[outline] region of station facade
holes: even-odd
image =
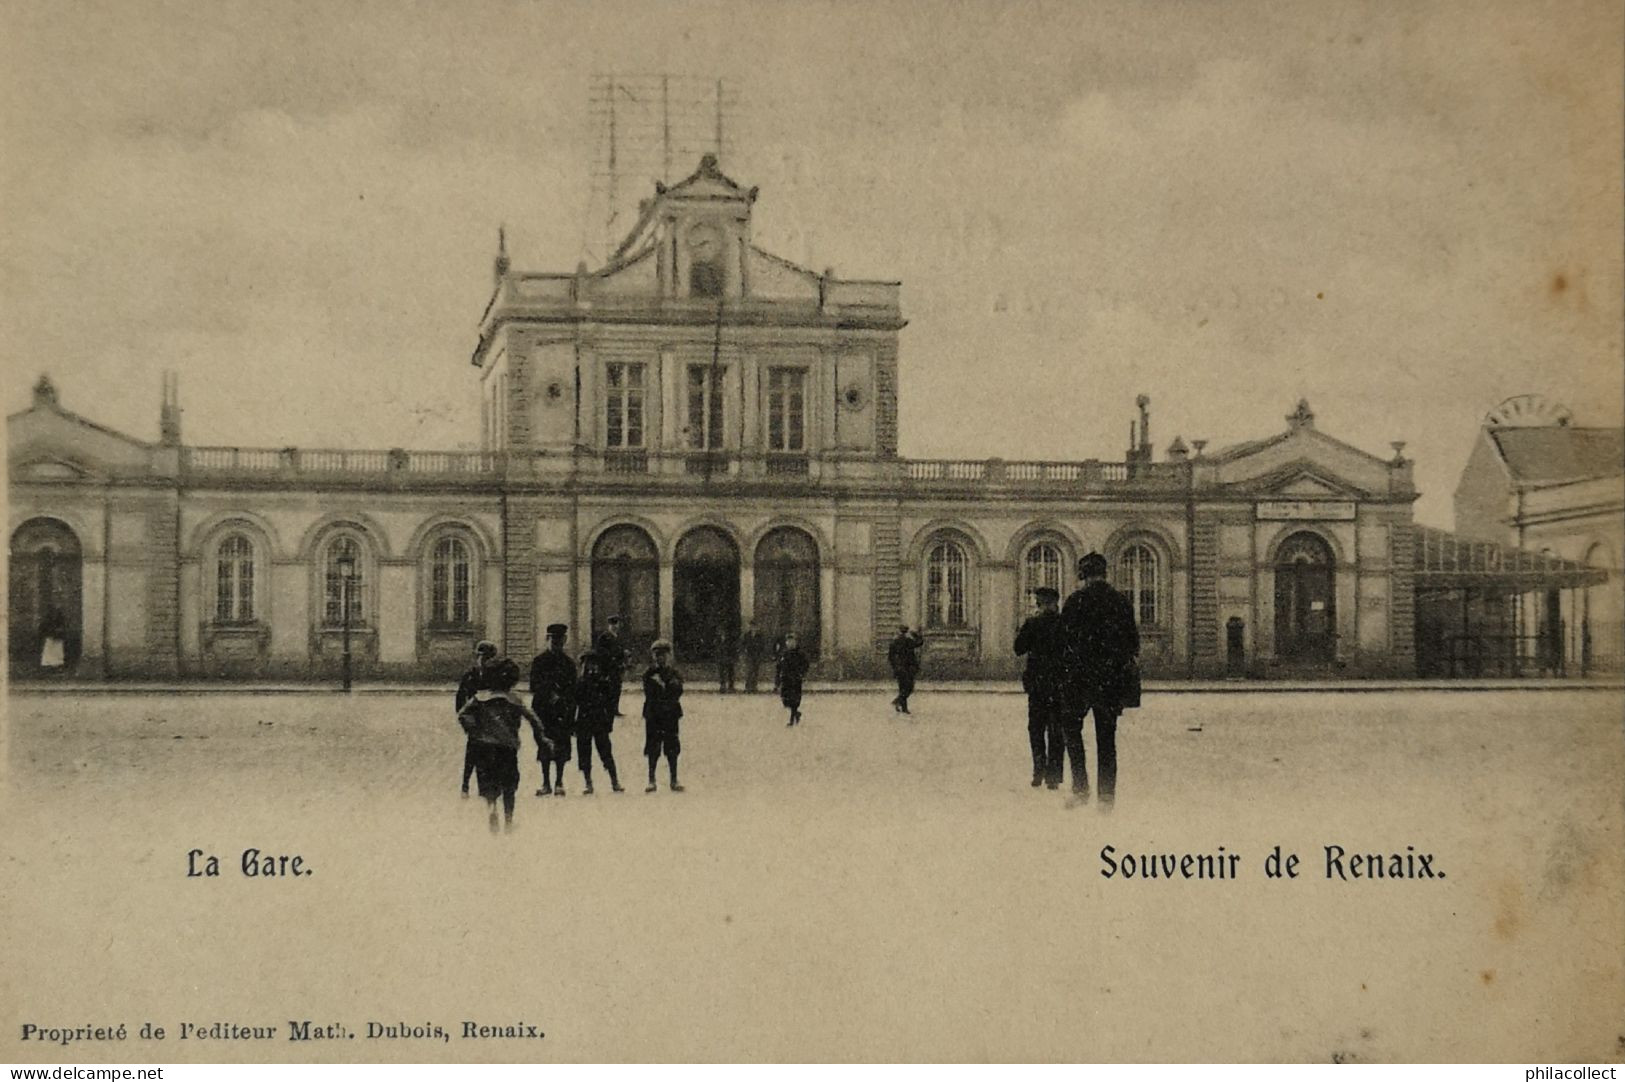
[[[881,673],[885,645],[903,623],[922,629],[928,674],[1002,676],[1017,671],[1011,643],[1039,584],[1071,591],[1078,557],[1099,550],[1136,607],[1150,675],[1414,674],[1412,465],[1400,452],[1378,457],[1319,431],[1308,404],[1300,401],[1276,434],[1220,451],[1176,439],[1158,456],[1150,443],[1147,399],[1139,401],[1132,443],[1120,461],[919,460],[898,455],[900,286],[805,269],[756,247],[750,231],[757,194],[724,176],[708,156],[691,177],[645,201],[637,227],[602,269],[557,273],[516,272],[500,250],[470,369],[481,396],[481,451],[259,449],[186,445],[174,387],[165,387],[157,442],[111,431],[70,410],[45,376],[29,409],[8,418],[12,672],[33,671],[48,613],[67,623],[70,663],[83,675],[328,678],[347,646],[361,677],[438,677],[457,671],[482,637],[521,657],[539,649],[547,623],[597,629],[620,614],[636,647],[669,636],[681,665],[703,665],[750,623],[769,638],[794,629],[829,678]]]

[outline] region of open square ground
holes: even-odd
[[[491,837],[481,801],[457,796],[463,744],[446,695],[22,695],[11,697],[4,816],[7,1057],[48,1057],[53,1047],[17,1043],[22,1024],[161,1023],[169,1040],[121,1045],[120,1059],[624,1059],[1545,1060],[1617,1056],[1625,1000],[1621,700],[1617,691],[1189,694],[1152,696],[1120,725],[1118,803],[1111,813],[1030,786],[1024,700],[1011,694],[919,693],[913,719],[899,718],[879,693],[810,694],[797,730],[771,696],[688,696],[682,793],[643,794],[641,698],[629,687],[615,748],[629,792],[584,797],[572,762],[565,799],[532,797],[538,773],[527,733],[516,832]],[[1233,878],[1106,877],[1103,847],[1121,855],[1239,854]],[[1432,854],[1431,877],[1328,879],[1327,846],[1352,854]],[[244,878],[239,856],[246,849],[302,855],[313,875]],[[180,1022],[278,1026],[269,1041],[175,1040]],[[534,1027],[546,1037],[464,1039],[463,1024]],[[288,1041],[296,1020],[340,1025],[337,1041]],[[1301,856],[1296,880],[1265,876],[1273,847]],[[443,1030],[449,1037],[369,1038],[369,1025]],[[220,878],[187,876],[192,849],[220,857]]]

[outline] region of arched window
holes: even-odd
[[[1027,548],[1022,567],[1022,602],[1024,607],[1031,607],[1033,600],[1033,590],[1046,586],[1056,590],[1058,594],[1064,594],[1062,583],[1064,561],[1060,548],[1051,542],[1040,542]]]
[[[352,625],[365,624],[364,585],[365,569],[361,544],[354,536],[341,535],[328,544],[324,566],[324,619],[327,626],[337,627],[345,622],[345,602],[346,586],[340,562],[347,559],[354,562],[348,587],[348,622]]]
[[[967,611],[966,596],[968,562],[964,549],[954,540],[942,539],[935,542],[928,551],[926,573],[925,625],[932,628],[961,628],[967,625]]]
[[[472,582],[471,565],[468,546],[458,537],[444,536],[435,542],[432,552],[430,595],[430,620],[433,625],[465,625],[470,622]]]
[[[215,568],[215,622],[223,624],[251,623],[255,618],[254,589],[255,566],[253,545],[249,538],[239,533],[232,533],[223,538],[216,551]]]
[[[1159,602],[1161,579],[1160,561],[1155,550],[1147,544],[1135,543],[1124,549],[1117,562],[1117,587],[1131,600],[1137,621],[1141,627],[1154,627],[1160,624],[1163,613]]]

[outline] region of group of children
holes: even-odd
[[[610,738],[618,708],[627,655],[614,630],[604,633],[578,664],[564,652],[567,625],[555,624],[547,628],[548,647],[533,660],[531,672],[532,701],[528,706],[514,690],[521,676],[518,664],[499,655],[495,644],[483,640],[476,648],[474,665],[465,673],[456,693],[457,718],[467,737],[461,793],[468,796],[470,775],[476,779],[478,792],[489,806],[490,830],[511,829],[519,780],[518,753],[522,721],[530,723],[543,779],[535,794],[565,796],[564,767],[571,757],[572,741],[580,761],[585,795],[593,794],[592,753],[596,750],[615,792],[622,792]],[[647,793],[657,791],[656,768],[662,755],[667,759],[671,791],[684,791],[678,779],[682,677],[670,664],[671,644],[661,639],[652,645],[653,664],[643,673],[645,734],[644,754],[648,763]]]

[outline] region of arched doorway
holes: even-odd
[[[1277,656],[1283,659],[1307,661],[1332,661],[1335,656],[1336,624],[1335,593],[1335,558],[1327,542],[1314,533],[1300,532],[1289,537],[1281,544],[1275,563],[1275,642]]]
[[[677,545],[674,562],[673,645],[679,661],[716,661],[720,641],[726,637],[737,639],[739,612],[739,552],[732,539],[720,529],[703,525],[684,535]]]
[[[819,654],[821,624],[820,611],[820,567],[816,543],[805,531],[791,527],[778,527],[766,534],[756,548],[754,573],[754,620],[757,631],[770,643],[791,630],[797,635],[799,645],[811,658]]]
[[[77,537],[69,527],[56,519],[34,518],[21,525],[11,538],[9,583],[10,657],[11,671],[19,675],[40,672],[41,649],[48,622],[56,622],[65,641],[65,663],[70,670],[77,662],[82,648],[82,551]]]
[[[659,565],[657,549],[647,533],[635,526],[621,525],[605,530],[593,547],[591,574],[592,628],[579,634],[576,640],[583,650],[590,637],[602,632],[611,616],[621,616],[623,645],[632,652],[634,664],[647,656],[648,647],[658,635],[659,617]]]

